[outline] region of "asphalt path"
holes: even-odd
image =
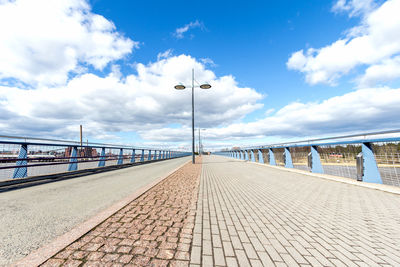
[[[189,160],[188,157],[175,159],[136,166],[129,168],[71,179],[0,193],[0,266],[8,265],[18,260],[70,230],[76,225],[85,221],[99,212],[131,194],[140,188],[164,176]]]

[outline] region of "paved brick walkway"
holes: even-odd
[[[193,165],[189,163],[182,168],[116,213],[101,224],[54,256],[41,266],[168,266],[188,266],[190,257],[189,253],[194,224],[196,204],[201,164]]]
[[[191,266],[299,266],[400,266],[400,196],[394,194],[275,169],[216,156],[204,158],[190,260]]]

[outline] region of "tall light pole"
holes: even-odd
[[[200,131],[203,130],[203,131],[207,129],[203,129],[199,128],[198,130],[199,132],[198,133],[199,139],[198,144],[199,142],[199,156],[201,156],[201,146],[202,148],[201,140]]]
[[[192,111],[192,163],[195,164],[195,142],[194,123],[194,88],[197,87],[201,88],[202,89],[210,89],[211,87],[211,85],[206,83],[198,86],[195,86],[194,83],[195,79],[194,78],[194,69],[192,69]],[[184,90],[184,89],[189,86],[182,85],[180,84],[181,85],[176,85],[174,88],[178,90]]]

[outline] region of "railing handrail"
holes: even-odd
[[[35,145],[52,146],[67,147],[65,146],[72,147],[79,147],[86,148],[84,147],[96,148],[117,149],[124,148],[122,149],[151,150],[156,150],[176,152],[184,152],[180,151],[172,150],[167,148],[143,147],[138,147],[126,145],[116,144],[98,143],[92,142],[86,143],[86,142],[81,145],[79,141],[65,140],[50,139],[42,138],[26,137],[12,136],[0,135],[0,138],[15,139],[24,140],[26,141],[0,140],[0,144],[13,144],[17,145],[20,144]],[[26,140],[48,141],[53,142],[61,142],[61,144],[56,143],[36,142],[30,142]]]
[[[344,144],[353,144],[366,143],[389,142],[395,142],[400,141],[400,137],[399,137],[368,139],[345,140],[337,142],[314,143],[318,141],[331,140],[335,140],[340,139],[366,136],[387,134],[396,133],[400,133],[400,130],[389,130],[387,131],[373,132],[356,134],[340,136],[322,138],[288,142],[278,143],[266,145],[253,146],[245,147],[241,147],[238,149],[229,149],[231,150],[235,150],[258,149],[274,148],[295,147],[299,147],[312,146],[310,145],[317,146],[337,145]]]

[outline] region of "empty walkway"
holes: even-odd
[[[140,188],[166,175],[190,159],[186,157],[131,167],[124,169],[81,177],[0,193],[0,266],[10,264],[51,241],[58,236],[63,234],[82,222],[134,192]]]
[[[240,161],[218,156],[204,158],[193,238],[190,263],[206,266],[251,266],[292,266],[301,265],[324,266],[400,266],[400,196],[380,191],[279,170],[265,166]]]

